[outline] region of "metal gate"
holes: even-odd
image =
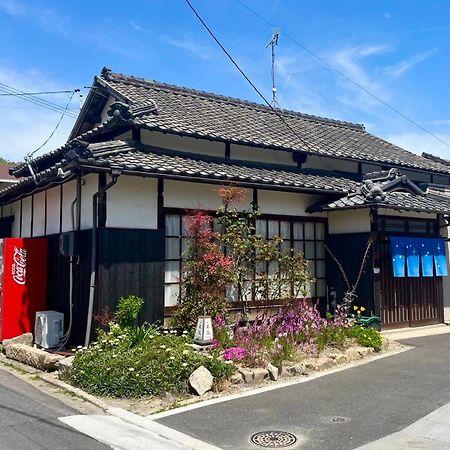
[[[379,242],[380,258],[380,275],[381,305],[380,312],[382,320],[382,325],[384,329],[398,327],[410,327],[434,324],[442,322],[442,298],[443,286],[442,277],[409,277],[399,278],[393,276],[392,259],[391,251],[389,241]]]

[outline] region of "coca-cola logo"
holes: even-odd
[[[26,249],[14,247],[14,252],[12,268],[12,275],[13,279],[17,284],[24,285],[26,281],[26,263],[27,253]]]

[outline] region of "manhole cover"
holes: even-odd
[[[283,431],[264,431],[253,434],[250,439],[252,443],[261,447],[268,448],[283,448],[291,446],[296,443],[297,439],[293,434]]]

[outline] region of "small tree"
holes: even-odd
[[[223,254],[215,241],[215,234],[212,229],[212,217],[198,210],[194,215],[185,218],[189,245],[185,257],[185,261],[182,273],[182,286],[180,298],[181,305],[174,314],[171,325],[177,328],[190,329],[194,327],[199,316],[207,314],[213,317],[219,314],[224,315],[227,309],[226,288],[227,284],[233,280],[233,263],[230,257]]]

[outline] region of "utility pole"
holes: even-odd
[[[279,36],[279,32],[276,30],[268,44],[267,43],[266,48],[271,47],[271,66],[272,88],[272,106],[275,108],[277,104],[276,96],[277,88],[276,90],[275,77],[275,47],[278,43]]]

